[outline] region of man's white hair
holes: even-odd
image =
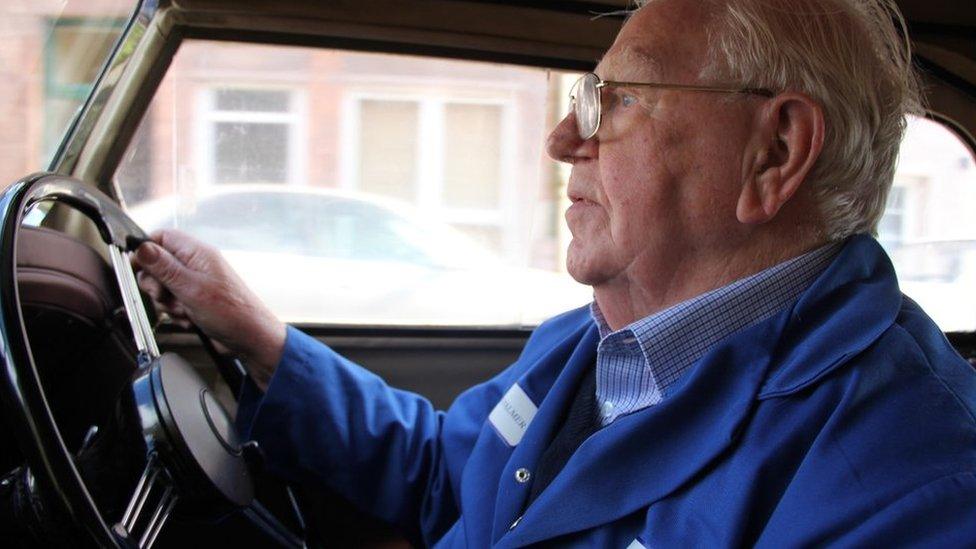
[[[911,51],[904,20],[893,0],[703,0],[703,6],[712,10],[708,33],[710,55],[701,78],[781,91],[799,91],[819,102],[824,110],[826,129],[824,148],[807,181],[818,204],[826,237],[836,241],[852,234],[876,231],[893,179],[899,149],[906,125],[905,114],[922,112],[918,78],[912,66]],[[640,0],[639,7],[654,0]]]

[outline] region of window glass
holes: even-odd
[[[282,318],[292,322],[403,325],[529,326],[591,300],[591,292],[566,275],[563,256],[568,240],[563,221],[566,171],[542,161],[544,136],[565,110],[565,77],[545,70],[486,63],[320,49],[188,40],[182,44],[114,178],[129,212],[146,230],[177,226],[218,247],[242,276]]]
[[[290,105],[290,96],[287,91],[271,90],[223,89],[217,89],[215,93],[215,105],[217,110],[224,111],[267,112],[288,112]]]
[[[445,105],[445,202],[452,207],[489,209],[498,207],[502,164],[502,109],[495,105],[461,104]]]
[[[284,183],[287,179],[287,165],[288,133],[286,124],[263,122],[219,122],[214,125],[215,137],[215,182],[220,184],[233,183]]]
[[[67,130],[85,102],[101,70],[121,35],[127,18],[135,8],[135,3],[127,0],[91,0],[85,1],[45,0],[15,1],[0,2],[0,117],[4,124],[4,139],[0,147],[0,190],[25,175],[48,167]]]
[[[418,103],[411,101],[363,100],[359,103],[360,117],[359,121],[360,139],[358,154],[359,160],[358,187],[365,191],[410,201],[416,197],[416,165],[420,140],[418,136],[420,115]]]
[[[204,102],[209,104],[205,116],[209,122],[203,125],[204,136],[202,145],[208,156],[205,167],[215,184],[266,183],[279,184],[291,181],[289,152],[297,146],[291,143],[298,121],[298,114],[293,106],[292,94],[286,90],[270,90],[239,88],[217,88],[203,94]]]
[[[976,202],[976,166],[972,153],[955,134],[937,122],[912,117],[900,154],[898,167],[885,213],[879,225],[879,240],[889,253],[897,271],[902,291],[917,302],[945,331],[976,331],[976,220],[971,211]]]

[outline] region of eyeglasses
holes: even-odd
[[[598,131],[602,117],[602,96],[601,89],[607,87],[633,87],[705,92],[760,95],[766,97],[771,97],[775,95],[771,90],[758,88],[733,88],[659,83],[643,83],[612,81],[605,81],[594,73],[586,73],[578,79],[571,89],[570,97],[576,117],[576,122],[581,139],[586,140],[594,136]]]

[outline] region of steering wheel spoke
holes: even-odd
[[[109,244],[109,252],[127,316],[129,320],[138,353],[138,367],[144,367],[160,356],[160,354],[148,316],[140,296],[134,272],[130,263],[125,256],[125,249],[115,244]]]
[[[170,475],[154,454],[150,459],[130,499],[121,521],[113,525],[113,531],[128,543],[134,544],[141,549],[147,549],[152,546],[169,517],[179,498],[176,488]]]

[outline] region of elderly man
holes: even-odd
[[[909,54],[891,21],[898,16],[881,0],[657,0],[634,12],[597,68],[574,88],[574,111],[553,130],[547,147],[552,158],[571,164],[568,271],[594,289],[594,305],[553,318],[535,331],[517,362],[495,378],[462,394],[445,414],[416,394],[399,391],[298,331],[281,324],[252,296],[214,251],[177,233],[164,232],[138,250],[142,286],[176,319],[191,320],[245,358],[253,380],[242,398],[239,422],[264,447],[273,469],[297,482],[332,487],[366,510],[402,526],[416,543],[449,547],[514,547],[537,544],[637,547],[661,546],[974,545],[976,535],[976,376],[917,305],[901,295],[890,262],[871,236],[889,187],[906,112],[917,104]]]

